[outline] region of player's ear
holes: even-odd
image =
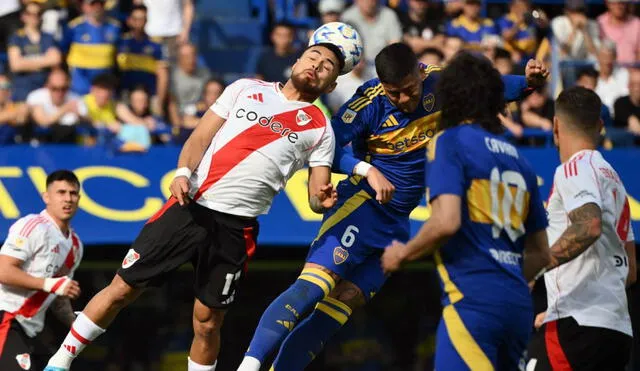
[[[50,200],[49,194],[48,193],[48,189],[44,191],[42,194],[42,198],[45,205],[48,205]]]
[[[553,126],[552,130],[553,134],[554,144],[558,145],[558,141],[559,121],[558,116],[554,116],[553,119]]]

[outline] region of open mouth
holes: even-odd
[[[317,79],[317,75],[316,75],[315,71],[311,70],[306,70],[305,73],[307,76],[313,80],[315,80]]]

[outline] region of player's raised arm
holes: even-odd
[[[372,115],[373,107],[370,96],[383,87],[369,83],[366,83],[358,89],[352,98],[342,106],[332,120],[332,127],[335,132],[337,144],[335,151],[335,158],[333,164],[333,170],[337,172],[350,175],[352,174],[366,177],[369,184],[376,192],[376,200],[382,203],[389,202],[393,196],[395,188],[380,171],[367,162],[357,158],[350,149],[344,147],[358,138],[364,137],[369,129],[367,125],[376,119]]]
[[[368,130],[367,125],[372,119],[370,116],[371,102],[364,92],[370,89],[367,84],[363,84],[356,92],[339,110],[331,120],[331,124],[336,137],[335,156],[333,164],[333,171],[349,175],[354,174],[355,166],[362,161],[354,156],[353,152],[347,149],[343,148],[353,141],[364,136]]]
[[[549,75],[549,72],[542,62],[532,59],[528,61],[525,70],[525,76],[509,75],[502,76],[502,79],[505,86],[504,96],[506,101],[514,101],[522,99],[532,92],[536,88],[544,86]]]
[[[189,202],[188,196],[190,187],[189,179],[192,173],[201,161],[213,138],[223,125],[228,117],[237,101],[239,94],[249,85],[251,80],[241,79],[228,86],[216,101],[203,116],[196,127],[183,146],[178,162],[178,168],[170,188],[172,194],[178,201],[182,205]]]
[[[189,202],[188,194],[190,187],[189,180],[191,173],[195,170],[202,159],[205,152],[214,136],[222,126],[226,120],[215,113],[211,110],[207,110],[192,133],[184,144],[179,157],[178,164],[178,169],[172,182],[170,188],[172,195],[177,198],[178,202],[182,205]]]

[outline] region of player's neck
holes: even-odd
[[[572,138],[572,140],[567,142],[560,146],[560,151],[561,163],[565,163],[573,156],[577,153],[584,150],[596,150],[596,145],[591,141],[585,138],[577,138]]]
[[[68,221],[64,221],[57,218],[49,212],[47,210],[47,213],[50,218],[57,226],[65,237],[69,236],[70,227],[70,222]]]
[[[289,100],[297,101],[301,101],[311,103],[312,103],[319,97],[316,95],[312,95],[306,94],[295,88],[290,78],[286,83],[281,90],[282,94]]]

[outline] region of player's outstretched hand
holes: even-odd
[[[395,191],[394,185],[388,181],[386,177],[377,169],[375,167],[371,167],[367,172],[367,176],[366,177],[369,184],[374,190],[376,193],[376,200],[381,203],[385,203],[389,202],[392,198]]]
[[[392,273],[400,269],[404,259],[402,253],[405,248],[405,244],[394,240],[391,245],[387,246],[381,258],[381,263],[383,271],[386,274]]]
[[[170,190],[172,195],[176,198],[181,206],[189,203],[190,199],[188,193],[189,195],[190,184],[189,179],[185,176],[179,176],[174,178],[170,186]]]
[[[333,186],[334,185],[330,183],[322,186],[316,196],[317,197],[321,207],[326,210],[332,208],[336,204],[337,200],[337,192]]]
[[[534,88],[543,86],[545,84],[550,73],[548,69],[547,69],[542,62],[534,59],[530,59],[527,64],[525,70],[525,74],[527,83],[529,87],[534,87]]]

